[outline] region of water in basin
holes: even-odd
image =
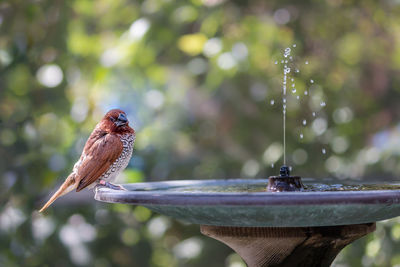
[[[329,183],[321,183],[317,182],[313,179],[301,178],[306,189],[302,192],[321,192],[328,191],[326,192],[343,191],[359,191],[382,190],[400,190],[400,182],[394,182],[370,183],[359,184],[359,181],[333,181]],[[268,193],[266,190],[266,186],[267,180],[261,180],[255,183],[250,181],[247,183],[241,183],[226,185],[207,185],[207,180],[205,185],[174,186],[162,187],[157,188],[158,191],[180,192],[195,193],[246,193],[253,193],[257,192],[259,193],[263,192]],[[148,188],[136,188],[131,190],[140,191],[150,191],[155,189],[148,186]]]

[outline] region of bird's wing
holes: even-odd
[[[93,143],[93,144],[88,150],[80,165],[77,170],[76,179],[80,181],[78,186],[76,190],[77,192],[81,190],[96,181],[103,173],[107,171],[114,162],[121,154],[123,149],[123,145],[118,136],[113,134],[107,134],[102,137]]]

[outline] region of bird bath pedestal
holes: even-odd
[[[203,234],[218,240],[229,246],[240,255],[249,267],[264,266],[329,266],[341,250],[347,245],[359,238],[375,230],[375,223],[363,224],[340,226],[310,227],[239,227],[211,226],[201,225],[201,231]]]
[[[124,186],[128,191],[116,190],[101,187],[97,188],[95,198],[101,201],[112,203],[123,203],[144,206],[156,212],[182,220],[201,225],[201,232],[228,245],[240,255],[249,267],[270,266],[329,266],[341,249],[355,240],[375,230],[375,222],[400,215],[400,184],[363,185],[331,183],[327,185],[304,179],[300,183],[305,189],[280,192],[266,191],[268,181],[264,179],[232,179],[230,180],[191,180],[128,184]],[[278,182],[274,190],[279,191],[279,177],[275,177]],[[267,188],[274,186],[270,183]]]

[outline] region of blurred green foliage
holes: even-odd
[[[119,107],[125,110],[137,132],[136,148],[130,165],[121,178],[121,182],[248,177],[265,177],[276,173],[282,158],[282,138],[280,101],[282,70],[280,62],[284,48],[296,44],[294,52],[300,73],[295,77],[299,94],[309,89],[310,97],[289,98],[287,140],[288,160],[298,175],[318,177],[361,178],[377,180],[383,177],[396,177],[400,170],[399,118],[400,69],[400,10],[398,1],[352,1],[338,0],[316,1],[284,1],[162,0],[128,1],[121,0],[25,1],[0,1],[0,233],[0,266],[243,266],[239,258],[226,246],[200,235],[198,226],[186,224],[155,214],[142,207],[98,203],[83,193],[61,198],[43,217],[35,212],[46,199],[50,191],[68,175],[94,125],[109,108]],[[376,232],[348,247],[340,254],[336,262],[339,266],[400,266],[400,221],[393,219],[379,224]],[[304,118],[311,122],[313,110],[328,125],[320,135],[312,125],[302,126],[301,122]],[[318,108],[318,100],[327,102],[325,109]],[[328,149],[326,154],[321,153],[322,148]]]

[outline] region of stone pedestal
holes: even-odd
[[[345,246],[362,237],[374,231],[376,227],[375,223],[339,226],[315,227],[237,227],[213,226],[201,225],[201,233],[220,241],[232,248],[235,252],[239,254],[249,267],[261,267],[272,266],[289,267],[302,266],[306,267],[321,266],[330,266],[337,255]]]

